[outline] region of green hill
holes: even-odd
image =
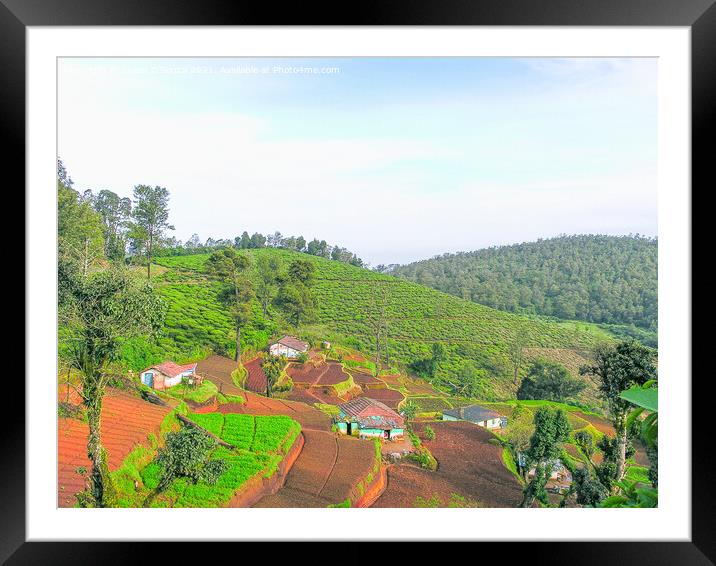
[[[431,287],[482,304],[506,311],[528,313],[607,324],[628,326],[623,329],[613,329],[643,339],[651,332],[654,342],[657,325],[657,272],[658,244],[656,239],[634,236],[577,235],[565,236],[509,246],[493,247],[476,251],[445,255],[407,265],[394,267],[390,272],[395,276]]]
[[[346,264],[285,250],[265,248],[244,251],[255,259],[262,254],[275,254],[287,262],[300,258],[315,263],[317,278],[313,290],[317,308],[317,320],[309,326],[296,329],[290,327],[278,311],[271,311],[265,319],[257,302],[254,306],[252,320],[242,331],[242,346],[262,350],[274,334],[290,331],[313,340],[325,339],[357,349],[372,358],[375,346],[373,327],[377,318],[383,318],[387,327],[388,358],[391,366],[406,369],[432,357],[432,345],[439,342],[445,346],[444,359],[437,364],[433,381],[438,385],[458,382],[468,373],[477,383],[477,390],[482,398],[508,398],[515,394],[507,348],[519,337],[524,341],[526,358],[540,356],[562,361],[574,373],[588,351],[601,341],[613,339],[609,333],[593,325],[576,322],[557,322],[503,312],[452,296],[421,285]],[[161,358],[172,357],[183,360],[200,357],[207,348],[233,354],[234,329],[230,317],[217,300],[218,284],[201,272],[207,255],[156,258],[156,262],[165,269],[154,278],[155,284],[169,306],[165,332],[157,346],[135,341],[126,345],[125,360],[136,369]]]

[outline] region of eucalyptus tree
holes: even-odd
[[[241,348],[241,329],[251,318],[251,301],[255,295],[253,285],[248,274],[251,263],[249,257],[243,253],[238,253],[234,248],[226,248],[212,253],[205,263],[205,270],[219,279],[222,285],[222,289],[219,295],[220,300],[228,307],[231,315],[235,322],[236,336],[236,350],[234,358],[240,364]]]
[[[164,187],[144,185],[136,185],[133,192],[134,200],[134,207],[132,211],[133,224],[130,237],[134,240],[134,250],[142,250],[147,260],[147,278],[151,279],[151,262],[157,246],[161,244],[166,230],[174,230],[173,226],[168,223],[169,211],[169,191]]]

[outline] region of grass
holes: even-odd
[[[201,482],[192,485],[183,478],[175,479],[168,488],[152,501],[152,507],[220,507],[226,505],[248,480],[256,476],[271,477],[277,472],[279,465],[301,431],[299,423],[286,416],[257,416],[238,414],[207,413],[187,415],[191,420],[210,431],[226,442],[237,448],[231,449],[219,446],[212,452],[212,459],[223,459],[228,465],[214,486]],[[160,470],[155,462],[151,462],[138,474],[146,490],[154,489],[158,484]]]
[[[480,397],[493,400],[512,397],[515,391],[507,352],[510,343],[519,333],[525,333],[530,348],[541,348],[546,358],[552,350],[573,349],[583,351],[612,338],[607,331],[589,323],[557,322],[503,312],[386,275],[313,256],[277,249],[246,250],[253,260],[262,255],[277,255],[286,263],[298,258],[312,262],[316,268],[316,281],[313,292],[317,308],[316,328],[321,329],[323,337],[334,343],[359,350],[367,357],[372,357],[374,338],[370,324],[378,307],[377,300],[381,288],[387,288],[385,308],[389,331],[388,347],[392,364],[407,365],[430,357],[432,344],[439,341],[446,346],[445,360],[439,364],[433,380],[439,384],[459,378],[463,365],[469,361],[477,368]],[[158,288],[170,306],[162,345],[163,350],[176,356],[192,354],[198,348],[216,347],[232,353],[235,334],[231,317],[217,299],[218,284],[201,272],[208,255],[157,258],[157,263],[167,268],[166,272],[156,277]],[[269,338],[283,326],[280,315],[265,319],[257,302],[252,308],[251,322],[242,331],[242,344],[259,349],[266,347]],[[374,369],[371,362],[349,362],[347,366]]]
[[[507,470],[509,470],[518,480],[523,485],[524,481],[518,472],[517,467],[511,452],[508,448],[504,447],[501,455],[503,464]]]
[[[186,387],[182,384],[173,387],[166,390],[167,394],[177,399],[188,400],[201,404],[207,401],[218,394],[218,387],[212,382],[208,380],[204,380],[201,385],[193,388],[191,387]]]
[[[339,407],[336,405],[325,404],[319,403],[314,403],[314,406],[329,416],[333,417],[338,415],[340,411]]]

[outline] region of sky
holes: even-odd
[[[313,237],[348,248],[372,265],[410,262],[448,252],[466,251],[572,233],[657,235],[657,59],[635,58],[467,58],[316,58],[308,59],[60,58],[58,65],[58,151],[78,190],[109,190],[128,197],[136,184],[161,185],[170,191],[170,221],[178,238],[233,238],[244,231]]]

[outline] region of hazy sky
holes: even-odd
[[[653,59],[369,58],[317,59],[60,59],[58,151],[79,190],[106,188],[128,197],[136,183],[168,187],[174,235],[184,241],[196,232],[202,238],[232,238],[243,231],[314,237],[347,247],[372,264],[406,262],[439,254],[553,236],[561,233],[656,234],[657,61]],[[322,74],[306,72],[305,68],[333,70]]]

